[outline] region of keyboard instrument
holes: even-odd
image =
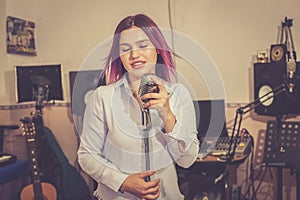
[[[231,137],[206,137],[201,140],[200,148],[200,152],[198,153],[215,156],[226,155],[228,154],[229,149],[231,141]],[[245,137],[241,138],[238,138],[236,142],[236,148],[234,156],[242,156],[250,153],[251,151],[252,141],[250,137]],[[232,140],[233,143],[231,147],[231,152],[233,152],[233,149],[235,140]]]
[[[16,161],[16,156],[11,154],[5,153],[0,153],[0,167],[1,167],[14,162]]]

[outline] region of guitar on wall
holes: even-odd
[[[32,178],[32,184],[28,185],[22,189],[20,196],[20,200],[55,200],[57,197],[57,193],[55,188],[52,184],[45,182],[41,182],[41,173],[39,168],[38,157],[38,149],[37,140],[38,134],[42,131],[43,125],[41,116],[35,113],[31,118],[27,117],[21,119],[23,132],[26,138],[28,157],[31,162],[32,174],[31,172]]]

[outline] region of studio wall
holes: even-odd
[[[31,20],[36,23],[37,57],[30,57],[6,54],[4,37],[1,38],[1,44],[4,51],[0,52],[2,60],[0,69],[2,80],[0,95],[1,105],[15,104],[14,90],[13,67],[18,64],[39,64],[60,63],[63,67],[65,100],[69,102],[68,79],[68,71],[77,70],[89,54],[96,46],[112,36],[116,24],[125,16],[138,13],[144,13],[150,15],[161,27],[170,29],[170,20],[174,30],[179,32],[189,37],[202,47],[211,58],[220,74],[224,85],[227,101],[243,103],[249,102],[251,98],[250,93],[252,89],[251,76],[252,67],[257,51],[269,49],[271,44],[276,43],[278,27],[285,16],[294,18],[293,30],[296,50],[300,49],[297,44],[300,28],[300,22],[297,10],[300,6],[296,0],[282,1],[278,0],[272,1],[259,1],[243,2],[232,0],[224,2],[208,1],[196,1],[192,0],[182,1],[173,0],[168,1],[154,0],[150,4],[143,1],[127,1],[117,0],[108,2],[92,0],[87,3],[80,1],[40,1],[30,0],[25,3],[14,0],[9,1],[1,0],[6,9],[1,19],[1,30],[5,35],[5,17],[9,15]],[[178,69],[182,75],[193,80],[191,84],[196,93],[197,99],[207,99],[211,96],[205,87],[213,87],[205,84],[205,77],[201,77],[201,73],[196,76],[194,72],[195,67],[179,60]],[[84,66],[90,68],[102,68],[101,63],[96,66]],[[99,58],[105,58],[105,55],[99,55]]]
[[[111,1],[103,0],[91,0],[87,1],[77,0],[28,0],[24,1],[12,0],[0,0],[0,119],[2,124],[19,124],[19,119],[30,114],[34,109],[34,102],[17,104],[16,100],[14,68],[17,65],[62,64],[62,72],[64,100],[45,108],[45,125],[51,128],[71,163],[76,165],[76,154],[78,139],[70,106],[69,71],[102,68],[103,60],[106,56],[107,46],[99,51],[94,50],[111,37],[118,22],[125,16],[140,13],[145,13],[151,17],[163,28],[170,29],[172,23],[172,28],[188,38],[204,50],[203,52],[212,60],[218,76],[204,77],[196,68],[207,70],[208,66],[195,66],[184,58],[176,57],[176,63],[182,79],[190,85],[195,99],[210,99],[212,95],[210,91],[214,89],[214,85],[209,85],[206,79],[220,81],[224,88],[227,125],[230,134],[237,108],[248,103],[253,100],[253,64],[256,60],[257,50],[268,50],[277,40],[277,32],[281,22],[286,16],[294,19],[293,32],[297,53],[300,49],[300,12],[300,2],[296,0],[264,0],[242,1],[238,0],[218,1],[196,0],[151,0],[151,2],[143,0],[115,0]],[[36,22],[36,36],[37,56],[23,56],[6,53],[6,34],[5,25],[7,16],[12,16]],[[273,117],[261,117],[252,112],[245,116],[242,126],[247,128],[257,143],[260,137],[259,133],[265,131],[267,121]],[[21,145],[22,141],[21,130],[6,131],[6,150],[18,154],[21,159],[27,157],[22,153],[25,147]],[[238,183],[242,183],[245,178],[245,165],[239,167]],[[88,61],[89,56],[97,57],[92,63]],[[190,52],[194,56],[198,57],[198,52]],[[296,185],[289,186],[293,192]],[[288,178],[293,181],[293,176]],[[179,47],[175,45],[175,49]]]

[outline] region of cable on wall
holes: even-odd
[[[171,0],[168,0],[168,14],[169,24],[171,31],[171,45],[173,53],[174,54],[176,55],[175,50],[174,37],[173,30],[174,32],[172,18],[171,4]],[[176,62],[174,58],[174,63],[176,66]]]

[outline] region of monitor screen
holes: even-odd
[[[212,137],[227,136],[228,136],[227,128],[226,125],[225,108],[225,104],[224,100],[194,100],[194,104],[196,115],[196,120],[198,133],[198,137],[199,139],[206,136]]]
[[[16,66],[15,69],[16,78],[17,94],[17,101],[18,103],[22,102],[26,102],[35,101],[36,97],[35,96],[37,84],[42,86],[47,85],[47,90],[46,101],[53,100],[63,100],[63,95],[61,75],[61,64],[54,64],[52,65],[45,65],[23,66]]]
[[[70,71],[69,73],[70,89],[72,113],[81,116],[83,116],[85,110],[86,104],[85,102],[88,95],[93,91],[98,87],[98,86],[106,84],[103,82],[101,82],[100,77],[102,70],[87,70],[83,71]]]

